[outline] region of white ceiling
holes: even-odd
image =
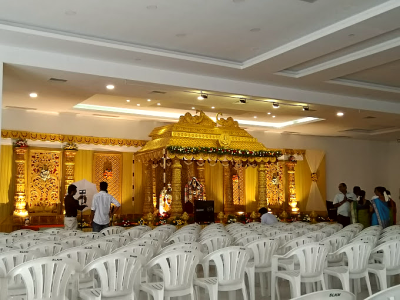
[[[93,0],[77,1],[24,0],[16,1],[0,0],[0,45],[28,49],[119,63],[127,66],[160,69],[204,76],[210,79],[219,78],[298,89],[304,102],[304,90],[338,95],[333,102],[325,101],[309,101],[317,111],[311,114],[327,121],[297,126],[292,131],[304,134],[337,135],[385,139],[397,138],[397,133],[349,133],[342,130],[367,128],[374,129],[399,127],[400,101],[400,0],[317,0],[313,3],[300,0],[203,0],[135,0],[103,1]],[[124,79],[113,79],[118,87],[111,95],[104,92],[104,83],[109,79],[70,72],[8,65],[5,69],[4,106],[34,107],[38,110],[70,111],[77,103],[93,103],[105,105],[126,105],[123,98],[132,97],[132,104],[147,98],[150,90],[165,89],[168,93],[160,98],[163,108],[151,106],[151,110],[186,110],[199,105],[187,91],[197,91],[205,88],[200,81],[190,86],[180,83],[174,86],[134,82],[135,87],[126,85]],[[231,98],[214,96],[199,108],[207,110],[213,100],[217,109],[235,117],[250,118],[259,113],[258,119],[269,120],[263,113],[267,111],[263,103],[232,105]],[[296,107],[281,107],[277,120],[291,120],[305,115]],[[307,104],[296,97],[278,96],[274,97],[293,104]],[[40,101],[34,103],[25,94],[40,88]],[[69,79],[66,84],[51,84],[47,82],[50,77]],[[334,115],[338,109],[353,117],[338,121]],[[370,111],[374,107],[385,107],[396,115]],[[350,106],[349,97],[366,100]],[[218,91],[218,87],[212,90],[218,95],[233,96]],[[362,119],[371,114],[377,119]],[[149,103],[141,103],[141,109]],[[253,97],[248,91],[246,97]],[[266,93],[263,99],[271,96]]]

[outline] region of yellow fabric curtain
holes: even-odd
[[[223,167],[221,163],[217,163],[212,167],[207,161],[205,164],[205,174],[206,196],[206,200],[214,200],[214,211],[218,213],[218,212],[223,211],[223,199],[224,195],[223,190]]]
[[[1,145],[0,162],[0,220],[0,224],[4,223],[8,217],[12,216],[13,208],[13,200],[15,188],[15,184],[13,180],[14,167],[13,156],[13,146],[9,145]]]
[[[258,167],[256,168],[251,167],[247,167],[245,171],[245,185],[246,207],[246,212],[258,211],[257,210],[258,188]]]
[[[142,181],[143,177],[143,163],[139,162],[140,161],[135,160],[135,164],[134,167],[135,171],[134,182],[134,197],[133,210],[134,214],[142,214],[143,210],[144,194],[144,182]]]
[[[298,160],[295,169],[295,178],[296,192],[296,196],[298,204],[297,206],[299,207],[301,212],[304,212],[306,208],[310,190],[311,182],[311,171],[306,160]]]
[[[133,153],[123,153],[123,168],[122,173],[123,171],[122,184],[122,198],[121,209],[120,214],[133,214],[133,206],[132,201],[133,191],[132,187],[133,181],[132,175],[133,171]]]
[[[88,182],[92,182],[93,178],[92,173],[93,175],[93,151],[91,150],[78,150],[78,151],[75,157],[75,181],[79,181],[83,179],[90,181]]]

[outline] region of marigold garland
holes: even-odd
[[[236,149],[228,149],[212,147],[190,147],[172,146],[168,146],[167,149],[170,153],[175,154],[198,154],[205,153],[203,154],[210,153],[220,155],[229,155],[243,157],[278,157],[282,156],[282,151],[256,151]]]

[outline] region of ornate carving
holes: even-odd
[[[60,197],[62,169],[61,164],[61,151],[32,150],[30,151],[29,174],[29,194],[28,209],[29,213],[51,213],[56,214],[61,212]]]
[[[175,158],[174,160],[173,158],[172,171],[172,197],[171,212],[171,216],[179,216],[181,215],[183,210],[182,207],[182,202],[181,198],[182,194],[181,180],[182,166],[180,162],[180,160]]]
[[[118,153],[113,154],[101,153],[95,153],[94,156],[93,178],[93,182],[97,185],[98,191],[100,182],[105,181],[108,183],[108,193],[121,203],[122,175],[122,154]],[[105,169],[112,170],[112,177],[109,172],[105,177]]]
[[[318,180],[318,178],[317,173],[312,173],[311,176],[311,180],[315,182],[319,181]]]
[[[223,113],[217,113],[216,118],[218,126],[219,125],[223,127],[229,127],[238,128],[239,126],[238,122],[233,119],[232,117],[228,117],[227,119],[221,118],[218,117],[223,115],[221,114]]]
[[[25,217],[29,215],[26,209],[26,195],[25,191],[26,187],[26,180],[25,176],[26,164],[26,156],[28,148],[26,147],[14,147],[15,159],[16,168],[15,193],[15,197],[14,195],[15,203],[15,209],[13,215],[21,217]]]
[[[205,171],[204,162],[197,162],[197,167],[198,179],[201,184],[203,187],[203,200],[206,200],[206,194],[205,177]]]
[[[188,124],[195,125],[212,126],[212,127],[216,126],[215,122],[214,122],[202,111],[198,111],[197,109],[196,113],[200,113],[200,115],[196,115],[192,116],[191,113],[187,112],[184,116],[180,116],[178,125],[179,124]]]
[[[65,195],[67,192],[68,186],[74,182],[75,182],[74,172],[75,170],[75,156],[77,151],[75,150],[64,150],[64,166],[65,170],[64,181],[64,187],[65,187],[64,191]]]
[[[143,165],[144,169],[144,173],[143,178],[144,178],[143,182],[145,183],[145,188],[144,198],[143,213],[145,214],[152,213],[153,211],[153,190],[152,169],[152,164],[153,163],[149,162]]]
[[[265,163],[261,162],[258,166],[258,195],[259,199],[258,204],[258,208],[267,207],[268,202],[267,204],[266,185],[266,170]]]
[[[272,206],[278,206],[279,204],[279,196],[278,191],[279,179],[278,166],[276,162],[274,163],[270,163],[266,164],[266,178],[267,194],[268,204]]]
[[[231,167],[229,163],[229,162],[224,165],[223,166],[224,186],[224,211],[225,213],[229,213],[234,212],[233,193],[232,178]]]
[[[218,141],[219,145],[223,148],[228,148],[231,144],[232,140],[231,136],[228,136],[230,135],[224,133],[223,135],[222,133]]]
[[[141,140],[133,140],[125,139],[109,138],[95,137],[85,136],[65,135],[59,134],[39,133],[23,131],[5,130],[1,131],[2,138],[23,139],[36,140],[66,143],[88,144],[101,145],[119,146],[136,147],[141,147],[145,145],[147,141]]]
[[[289,204],[292,208],[292,212],[296,212],[300,209],[296,207],[297,205],[296,193],[295,176],[295,167],[297,163],[295,160],[294,161],[290,161],[286,162],[288,177],[289,197]]]

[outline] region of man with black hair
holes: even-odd
[[[100,192],[94,195],[92,203],[91,212],[91,218],[92,228],[93,232],[99,232],[103,229],[108,227],[109,225],[112,214],[117,212],[120,207],[120,203],[111,195],[107,193],[108,186],[108,182],[100,182]],[[110,208],[111,204],[114,204],[117,208],[114,212]]]
[[[65,198],[64,201],[65,210],[64,223],[64,229],[67,230],[76,230],[78,226],[77,221],[77,212],[78,210],[82,210],[88,206],[86,205],[79,205],[79,199],[83,199],[86,197],[82,195],[77,200],[73,197],[77,192],[77,187],[72,184],[68,186],[68,193]]]
[[[357,201],[357,197],[354,193],[348,192],[347,191],[347,185],[344,183],[340,183],[338,187],[340,193],[338,193],[335,197],[333,201],[334,207],[338,208],[337,209],[337,219],[338,223],[342,224],[343,226],[344,227],[349,225],[351,220],[350,215],[351,215],[350,210],[351,210],[350,206],[352,201]]]
[[[263,224],[270,225],[274,224],[278,222],[277,218],[272,214],[268,213],[268,209],[264,207],[263,207],[259,209],[259,212],[261,216],[261,223]]]

